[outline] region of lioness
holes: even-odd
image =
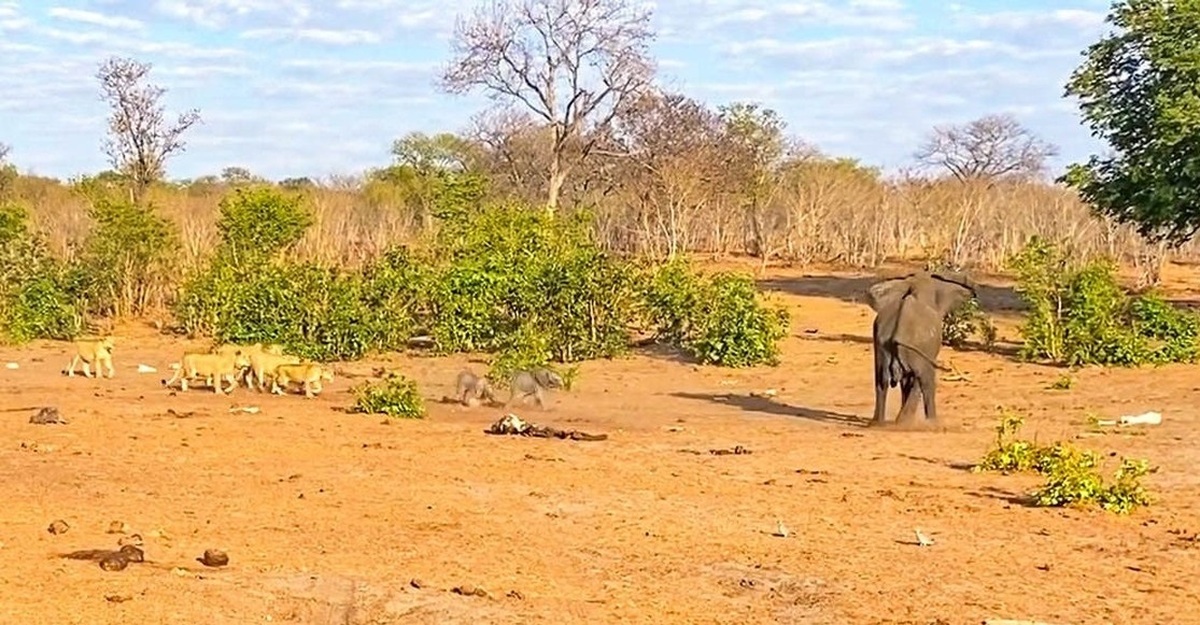
[[[246,375],[247,388],[257,386],[259,393],[266,389],[265,381],[269,377],[273,378],[276,367],[283,364],[300,364],[300,357],[292,355],[278,355],[265,352],[261,353],[252,353],[249,358],[250,368]]]
[[[225,344],[215,347],[211,353],[224,354],[231,354],[240,351],[248,357],[251,357],[256,354],[263,354],[282,355],[284,351],[281,345],[275,344],[265,344],[259,342],[247,346],[232,344]],[[244,381],[247,388],[252,388],[252,383],[249,377],[249,367],[244,369],[240,369],[235,377],[235,385],[240,381]]]
[[[181,391],[187,391],[189,378],[205,377],[216,393],[228,394],[237,386],[236,379],[237,372],[249,366],[248,357],[238,349],[231,354],[185,352],[181,359],[179,368],[170,380],[162,380],[163,385],[169,387],[179,379]],[[223,381],[228,381],[231,385],[228,390],[223,388]]]
[[[114,374],[112,359],[112,352],[114,348],[114,343],[111,336],[97,339],[84,339],[73,341],[76,352],[70,363],[68,369],[63,372],[70,377],[74,377],[76,367],[82,362],[83,375],[92,379],[91,365],[96,365],[96,375],[102,374],[102,367],[107,369],[107,377],[112,378]]]
[[[296,364],[281,364],[275,367],[272,385],[272,393],[283,394],[291,382],[301,382],[306,398],[312,398],[323,389],[322,381],[333,381],[333,371],[318,363],[298,363]]]

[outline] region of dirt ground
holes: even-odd
[[[114,380],[61,376],[69,357],[65,342],[0,349],[0,362],[17,362],[18,369],[0,369],[0,478],[7,487],[0,512],[0,622],[11,623],[646,623],[963,624],[1003,618],[1062,623],[1200,623],[1200,502],[1196,366],[1135,370],[1082,370],[1069,391],[1048,388],[1063,370],[1015,362],[1003,341],[998,354],[944,349],[940,361],[969,375],[969,381],[941,382],[939,404],[945,432],[903,432],[864,427],[872,406],[869,308],[855,300],[873,277],[778,269],[761,281],[793,310],[793,326],[778,367],[736,371],[699,367],[667,354],[642,352],[621,360],[583,363],[576,389],[552,395],[549,411],[517,410],[535,422],[609,435],[607,441],[585,442],[488,436],[482,432],[503,410],[439,404],[460,367],[487,368],[466,358],[395,357],[386,361],[418,380],[430,406],[426,420],[396,421],[341,412],[378,360],[350,363],[319,399],[262,395],[240,388],[227,398],[203,388],[172,394],[159,384],[187,343],[142,327],[119,328]],[[1041,439],[1067,438],[1094,449],[1149,458],[1159,469],[1146,480],[1158,502],[1127,517],[1094,511],[1029,508],[1017,498],[1038,484],[1037,477],[973,474],[962,465],[979,459],[992,438],[998,405],[1028,411],[1026,432]],[[144,535],[146,561],[115,573],[62,555],[79,550],[116,548],[115,520]],[[1016,339],[1012,291],[993,280],[981,293],[984,306],[1001,318],[1001,341]],[[1149,410],[1161,411],[1164,423],[1086,435],[1088,414],[1111,418]],[[1200,293],[1200,273],[1175,266],[1169,276],[1173,296]],[[27,421],[38,406],[57,406],[70,424],[37,426]],[[228,551],[229,566],[208,569],[195,560],[208,547]],[[464,584],[484,589],[489,596],[465,596],[448,590]],[[52,535],[46,527],[57,518],[70,524],[67,533]],[[914,527],[935,539],[929,548],[916,545]],[[710,454],[739,444],[751,454]],[[248,404],[262,408],[256,415],[228,410]],[[771,400],[750,396],[767,388],[779,391]],[[138,363],[158,367],[159,374],[138,374]],[[787,538],[773,536],[780,521],[791,531]]]

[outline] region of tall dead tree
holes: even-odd
[[[993,181],[1005,178],[1030,178],[1043,174],[1047,160],[1058,154],[1057,147],[1042,140],[1020,124],[1011,114],[992,114],[961,125],[937,126],[930,133],[927,139],[914,154],[917,161],[925,165],[944,169],[957,179],[964,182],[971,180]]]
[[[649,25],[651,10],[639,6],[637,0],[489,0],[468,19],[460,19],[456,25],[452,59],[442,74],[441,83],[446,92],[459,94],[482,88],[494,101],[524,106],[549,127],[550,157],[547,169],[546,204],[551,213],[558,207],[564,184],[573,169],[588,158],[596,145],[596,129],[609,125],[622,108],[633,102],[651,85],[655,70],[648,49],[654,35]]]
[[[133,201],[139,204],[149,186],[164,177],[167,157],[185,150],[182,134],[200,121],[199,110],[192,109],[180,114],[173,123],[168,121],[164,107],[160,101],[166,90],[145,81],[153,65],[128,58],[112,57],[101,63],[96,75],[101,85],[102,98],[110,107],[111,113],[108,119],[108,134],[103,144],[103,149],[114,169],[127,176]]]

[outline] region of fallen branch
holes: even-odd
[[[548,426],[541,426],[521,420],[518,416],[510,413],[505,415],[483,432],[487,434],[498,435],[514,435],[531,437],[567,439],[581,441],[598,441],[607,440],[607,434],[591,434],[575,430],[563,430]]]

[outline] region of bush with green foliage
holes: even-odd
[[[66,267],[48,252],[43,238],[29,229],[27,212],[20,206],[13,204],[0,204],[0,341],[19,344],[36,338],[71,339],[78,335],[82,327],[82,316]]]
[[[1035,237],[1009,262],[1017,277],[1017,291],[1028,306],[1029,312],[1021,328],[1024,339],[1022,354],[1026,359],[1044,359],[1070,366],[1091,364],[1118,365],[1162,364],[1173,362],[1195,362],[1200,354],[1200,315],[1171,305],[1153,292],[1132,297],[1119,286],[1114,265],[1110,261],[1101,260],[1075,265],[1061,247]]]
[[[751,276],[737,273],[721,272],[708,276],[693,270],[686,261],[676,259],[649,271],[642,281],[643,316],[654,329],[656,338],[678,347],[704,364],[740,367],[778,363],[779,341],[787,335],[791,317],[784,308],[765,306]]]
[[[415,381],[401,375],[394,374],[376,382],[366,381],[350,390],[356,399],[350,411],[365,414],[383,414],[391,417],[420,419],[426,415],[425,404]]]
[[[1145,460],[1123,459],[1110,483],[1098,471],[1101,459],[1096,452],[1079,448],[1061,441],[1047,446],[1040,446],[1035,442],[1016,437],[1024,419],[1019,415],[1007,411],[1002,413],[997,429],[996,444],[972,470],[979,471],[995,471],[1004,473],[1035,472],[1045,476],[1045,483],[1031,494],[1032,502],[1040,507],[1097,505],[1104,509],[1120,514],[1125,514],[1140,506],[1150,505],[1151,499],[1140,481],[1150,470]]]
[[[73,269],[74,279],[91,312],[99,316],[125,316],[146,313],[152,306],[164,304],[172,274],[172,263],[179,249],[179,241],[171,224],[152,209],[98,195],[92,197],[88,213],[95,224],[84,243],[82,254]]]

